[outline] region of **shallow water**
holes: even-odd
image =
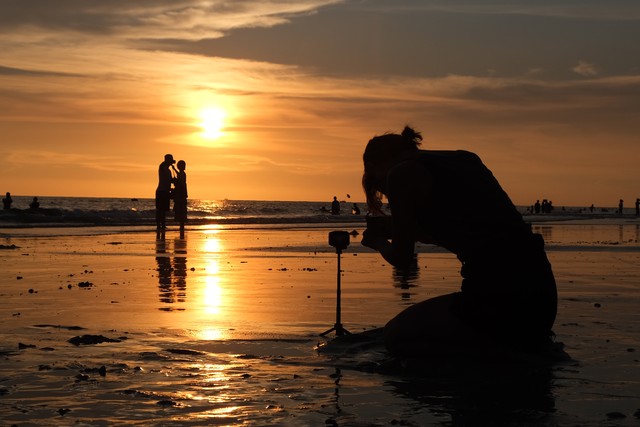
[[[574,360],[549,367],[512,364],[504,360],[467,362],[448,361],[420,367],[393,365],[380,345],[339,347],[333,352],[317,352],[314,347],[326,340],[318,335],[334,325],[338,254],[327,244],[327,229],[191,229],[184,240],[170,231],[164,240],[144,231],[108,234],[6,238],[3,244],[18,247],[0,252],[3,275],[0,293],[0,419],[5,425],[38,426],[94,425],[289,425],[293,426],[446,425],[637,425],[640,415],[640,380],[638,373],[640,342],[640,318],[636,311],[640,296],[637,246],[623,234],[624,244],[605,245],[597,242],[620,240],[615,230],[596,230],[594,237],[560,228],[550,230],[549,256],[554,266],[560,294],[559,311],[555,332]],[[421,247],[420,268],[411,275],[400,275],[355,240],[341,256],[342,322],[353,333],[380,327],[406,305],[459,288],[459,264],[449,253]],[[75,346],[68,340],[88,334],[117,341]]]

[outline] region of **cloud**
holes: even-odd
[[[63,72],[58,72],[44,71],[24,69],[4,66],[0,65],[0,76],[4,75],[7,76],[25,76],[48,77],[78,77],[81,75],[79,74]]]
[[[576,66],[572,68],[573,71],[581,76],[590,77],[598,75],[598,70],[595,64],[580,60]]]
[[[611,20],[640,20],[640,4],[635,0],[610,0],[604,3],[600,0],[561,1],[553,0],[495,0],[491,1],[471,0],[396,0],[392,2],[384,0],[372,0],[360,3],[362,8],[375,8],[392,13],[401,10],[426,11],[435,11],[465,14],[503,15],[520,15],[588,19],[593,18]]]
[[[82,33],[89,35],[125,38],[148,38],[163,37],[195,40],[206,37],[218,37],[226,30],[243,27],[268,27],[284,23],[294,16],[311,13],[319,8],[340,2],[340,0],[266,0],[238,0],[231,2],[224,0],[73,0],[57,0],[53,2],[45,0],[5,0],[0,3],[0,33],[14,32],[18,30],[28,30],[32,32],[46,31],[54,31],[59,34]]]
[[[68,170],[77,170],[80,168],[106,172],[132,172],[147,171],[154,168],[150,165],[127,162],[123,162],[119,156],[107,156],[50,151],[40,150],[9,150],[4,152],[3,156],[5,164],[9,168],[15,167],[24,170],[36,170],[43,167],[58,167]]]

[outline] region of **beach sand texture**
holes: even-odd
[[[11,234],[3,230],[0,253],[0,424],[26,426],[123,426],[127,425],[194,426],[282,425],[287,426],[469,426],[480,425],[561,426],[638,425],[640,421],[640,248],[640,223],[618,224],[546,224],[537,228],[545,237],[559,288],[559,311],[554,331],[572,360],[550,366],[524,366],[500,360],[457,363],[433,363],[417,372],[389,365],[384,349],[377,345],[337,347],[335,352],[317,352],[315,347],[328,339],[318,335],[335,324],[337,255],[327,242],[328,227],[226,228],[207,226],[190,228],[183,240],[171,229],[162,240],[151,231],[110,228],[57,229],[41,234],[27,229]],[[421,246],[419,258],[420,268],[414,275],[400,276],[376,254],[360,245],[356,236],[341,256],[342,322],[353,333],[381,327],[387,320],[408,305],[436,295],[459,290],[459,262],[450,253]]]

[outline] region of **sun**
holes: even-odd
[[[219,108],[212,107],[201,110],[200,115],[201,122],[198,124],[202,129],[201,135],[205,138],[210,139],[216,139],[222,137],[225,123],[226,114],[225,111]]]

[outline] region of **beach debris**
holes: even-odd
[[[95,335],[85,334],[87,335],[77,336],[72,338],[67,341],[77,346],[84,345],[89,345],[98,344],[106,342],[113,343],[121,342],[121,340],[108,338],[101,335]]]
[[[71,411],[70,409],[66,408],[59,408],[57,412],[62,416],[63,416],[67,413]]]
[[[24,278],[21,276],[17,276],[16,278],[17,280],[21,280]]]
[[[33,293],[37,293],[37,291],[36,291],[32,288],[31,287],[28,291],[28,293],[33,294]]]
[[[150,398],[155,398],[159,397],[156,394],[148,392],[141,391],[133,389],[126,389],[121,392],[122,394],[136,397],[147,398],[152,399]]]
[[[400,420],[394,419],[391,421],[391,425],[395,425],[411,427],[416,426],[418,425],[412,422],[404,420]]]
[[[606,415],[609,420],[622,419],[626,418],[626,415],[620,412],[615,412],[615,411],[613,412],[608,412]]]
[[[54,328],[72,330],[81,330],[85,329],[85,328],[78,326],[66,326],[62,325],[44,324],[35,324],[37,325],[33,325],[33,327],[40,328]]]
[[[166,399],[164,399],[157,402],[155,403],[158,405],[162,406],[163,408],[165,407],[172,406],[170,407],[178,406],[180,405],[176,402],[172,400]]]
[[[275,404],[269,404],[264,408],[267,410],[276,410],[281,411],[285,408],[281,405]]]
[[[23,349],[31,348],[35,348],[37,346],[30,344],[25,344],[20,342],[19,344],[18,342],[18,348],[22,350]]]
[[[83,374],[79,374],[74,378],[76,378],[76,382],[88,381],[90,379],[89,375]]]
[[[190,355],[203,356],[206,354],[205,353],[198,351],[191,350],[185,349],[167,349],[166,351],[171,352],[169,353],[184,355]]]
[[[93,287],[94,285],[93,283],[88,281],[83,281],[85,282],[79,282],[77,287],[84,288],[88,289]]]
[[[11,250],[14,249],[18,249],[19,247],[14,244],[10,244],[12,245],[0,245],[0,250],[5,249]]]
[[[102,377],[106,377],[106,366],[103,365],[99,368],[86,368],[82,370],[83,373],[88,374],[98,374]]]

